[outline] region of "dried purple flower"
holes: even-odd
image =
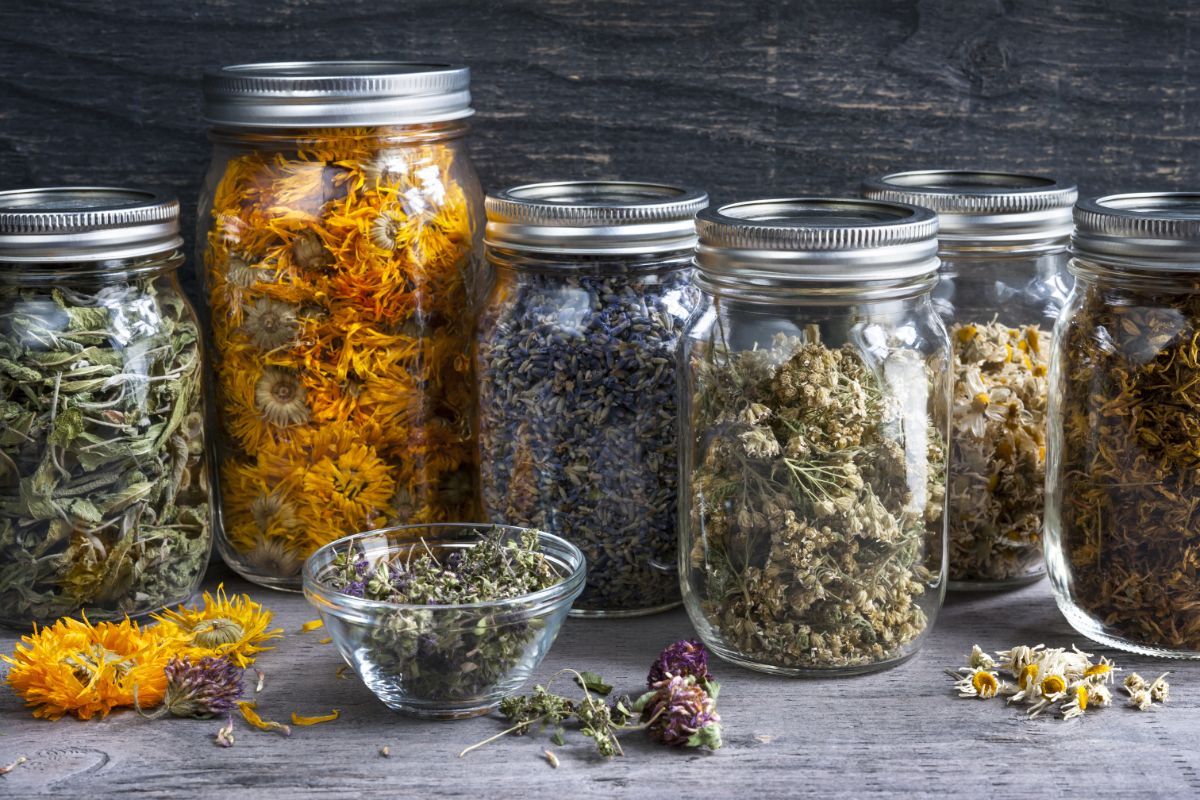
[[[717,684],[706,681],[698,681],[694,675],[680,676],[676,675],[662,681],[639,699],[636,705],[647,722],[650,735],[658,741],[669,746],[707,747],[713,751],[722,745],[720,719],[715,706]]]
[[[206,656],[193,663],[189,657],[171,658],[165,669],[167,685],[162,707],[175,716],[184,717],[207,718],[232,712],[243,692],[242,671],[225,657],[212,657]]]
[[[671,676],[693,676],[699,681],[711,681],[713,676],[708,671],[707,650],[699,640],[681,640],[665,648],[651,667],[647,679],[647,685],[650,689]]]

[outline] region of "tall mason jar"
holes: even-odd
[[[134,189],[62,187],[0,192],[0,624],[23,629],[83,613],[93,621],[143,615],[186,600],[201,582],[211,550],[211,485],[206,451],[202,352],[199,322],[176,277],[182,262],[178,203],[171,197]]]
[[[465,147],[470,100],[466,67],[386,62],[319,62],[232,66],[206,76],[205,101],[215,151],[200,202],[198,242],[203,286],[209,301],[217,415],[220,425],[218,546],[227,563],[243,576],[268,587],[297,589],[304,558],[325,543],[348,533],[399,523],[476,520],[479,513],[473,430],[473,378],[468,350],[476,306],[485,288],[478,251],[482,232],[482,192]]]
[[[535,527],[560,535],[581,548],[588,561],[587,584],[571,613],[586,616],[629,616],[663,610],[679,603],[676,532],[678,459],[676,348],[698,295],[691,281],[695,213],[708,203],[704,192],[654,184],[614,182],[563,182],[520,186],[487,197],[487,255],[497,279],[482,314],[474,348],[479,386],[479,435],[483,501],[486,515],[495,522]]]
[[[1101,643],[1140,653],[1200,659],[1200,194],[1152,193],[1116,195],[1078,202],[1070,268],[1077,282],[1057,325],[1051,366],[1045,557],[1058,605],[1075,629]]]
[[[927,207],[939,213],[940,280],[933,294],[934,305],[949,329],[954,351],[954,384],[948,469],[949,589],[998,589],[1019,586],[1039,579],[1045,572],[1042,545],[1045,468],[1045,437],[1050,333],[1069,292],[1071,280],[1066,268],[1075,187],[1046,177],[1006,173],[937,170],[895,173],[864,182],[864,196]]]
[[[680,564],[685,607],[705,643],[719,656],[753,669],[785,675],[824,675],[872,671],[901,662],[917,651],[941,606],[945,584],[945,454],[950,383],[950,347],[946,330],[930,300],[937,273],[937,216],[927,209],[868,200],[802,198],[743,202],[699,214],[696,263],[703,304],[689,325],[680,353],[682,434],[680,510]]]

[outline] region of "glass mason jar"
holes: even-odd
[[[685,607],[703,640],[718,655],[749,668],[785,675],[822,675],[866,672],[899,663],[917,651],[940,609],[945,587],[944,459],[950,384],[948,335],[929,298],[938,270],[936,214],[926,209],[866,200],[803,198],[739,203],[699,214],[698,281],[704,297],[680,347],[682,433],[680,508],[680,564]]]
[[[220,424],[218,546],[228,564],[248,579],[273,588],[298,589],[302,562],[313,550],[345,534],[395,524],[479,519],[473,426],[474,384],[468,351],[475,310],[485,288],[481,282],[482,191],[464,145],[470,106],[467,68],[404,63],[332,62],[230,66],[206,78],[206,117],[213,127],[214,156],[201,198],[198,238],[202,281],[209,303],[217,416]]]
[[[141,615],[187,600],[200,583],[211,551],[209,462],[206,453],[202,347],[198,320],[176,277],[183,261],[176,200],[140,190],[65,187],[0,192],[0,624],[23,628],[85,613],[92,622]]]
[[[1047,376],[1052,328],[1069,292],[1071,280],[1066,268],[1075,187],[1047,178],[1020,174],[954,171],[919,171],[892,174],[863,183],[868,198],[925,206],[939,213],[940,280],[933,294],[934,305],[949,329],[954,352],[954,389],[948,462],[949,589],[998,589],[1019,586],[1039,579],[1045,572],[1041,537],[1044,506]]]
[[[698,295],[690,280],[695,213],[708,203],[705,193],[655,184],[604,182],[566,182],[521,186],[487,197],[487,254],[497,278],[481,317],[474,348],[479,387],[479,437],[484,513],[494,522],[539,528],[567,539],[584,551],[588,565],[587,584],[571,613],[584,616],[626,616],[655,612],[678,604],[677,529],[678,433],[675,358],[680,338]]]
[[[1046,563],[1059,607],[1076,630],[1101,643],[1145,654],[1200,659],[1200,193],[1122,194],[1079,202],[1076,208],[1071,269],[1077,282],[1056,327],[1050,377],[1046,536]]]

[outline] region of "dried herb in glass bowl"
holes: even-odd
[[[452,718],[485,713],[522,684],[547,651],[584,581],[584,560],[578,549],[558,537],[528,529],[468,524],[445,524],[428,526],[406,526],[347,537],[317,551],[305,566],[305,593],[316,606],[341,653],[373,692],[392,708],[419,716]]]

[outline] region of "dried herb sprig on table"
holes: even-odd
[[[994,321],[987,324],[956,325],[951,331],[955,354],[948,483],[950,557],[948,567],[950,580],[999,582],[1039,573],[1042,565],[1041,530],[1044,499],[1047,380],[1050,335],[1034,326],[1011,328]]]
[[[526,531],[516,538],[497,527],[482,535],[475,545],[454,550],[416,542],[410,551],[371,563],[362,553],[351,549],[339,553],[322,581],[347,595],[396,604],[450,606],[513,599],[554,586],[565,578],[541,550],[537,531]],[[518,609],[490,608],[438,609],[435,613],[411,609],[384,610],[363,644],[374,667],[384,674],[403,675],[404,693],[430,700],[453,700],[473,697],[489,688],[526,656],[527,645],[537,632]]]
[[[50,289],[0,287],[0,304],[10,311],[0,318],[0,618],[21,626],[86,611],[94,621],[151,611],[187,597],[194,589],[208,558],[210,510],[202,408],[201,359],[197,325],[183,297],[167,279],[150,277],[96,285],[91,291],[74,285]]]
[[[917,353],[893,350],[884,363],[870,366],[853,346],[826,348],[813,325],[800,337],[777,336],[769,348],[732,353],[717,341],[692,356],[696,387],[690,426],[695,433],[692,475],[690,564],[705,616],[724,645],[749,659],[786,668],[831,668],[866,665],[898,658],[929,624],[919,600],[940,576],[942,520],[945,486],[943,438],[929,418],[928,395],[913,388],[929,385],[928,368]]]
[[[513,726],[462,751],[459,757],[509,734],[522,735],[547,727],[555,727],[554,742],[562,746],[565,722],[575,721],[580,734],[593,740],[598,753],[605,757],[624,754],[617,735],[632,730],[647,730],[655,741],[671,746],[705,747],[714,751],[722,745],[720,718],[714,707],[719,687],[707,669],[707,652],[699,641],[679,641],[663,650],[650,669],[647,680],[647,691],[634,702],[624,695],[607,702],[600,698],[612,689],[594,673],[565,669],[553,675],[546,685],[535,686],[532,694],[504,698],[499,711]],[[578,700],[551,693],[548,689],[559,677],[572,675],[584,696]],[[630,724],[634,716],[640,716],[641,722]],[[590,688],[597,685],[603,687],[599,693]]]
[[[1061,441],[1059,493],[1060,536],[1071,571],[1071,600],[1101,623],[1104,631],[1148,646],[1200,652],[1200,580],[1196,576],[1196,553],[1200,538],[1196,512],[1200,496],[1200,295],[1115,292],[1093,283],[1081,283],[1082,303],[1062,332],[1060,341]]]

